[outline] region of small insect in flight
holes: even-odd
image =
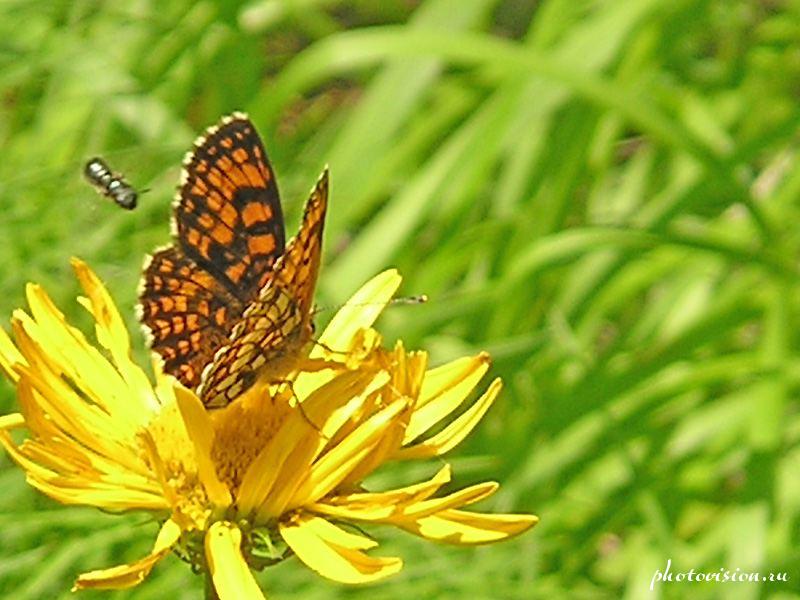
[[[106,163],[100,157],[94,157],[87,162],[84,168],[84,174],[87,179],[99,193],[112,199],[117,205],[128,210],[134,209],[137,205],[138,193],[124,178],[121,174],[112,172]]]

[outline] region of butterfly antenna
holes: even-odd
[[[314,307],[313,314],[315,317],[317,314],[331,310],[338,310],[347,307],[360,307],[382,305],[390,306],[393,305],[417,305],[427,303],[429,299],[426,294],[415,295],[393,298],[387,302],[346,303],[342,304]]]

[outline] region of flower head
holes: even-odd
[[[130,358],[130,338],[109,294],[88,267],[77,259],[73,264],[86,296],[78,300],[94,316],[98,347],[68,323],[39,285],[26,288],[30,312],[16,310],[11,321],[15,343],[0,329],[0,368],[17,387],[21,413],[0,417],[0,443],[26,472],[29,484],[62,503],[94,506],[109,510],[143,509],[159,515],[162,525],[150,554],[135,562],[80,575],[74,589],[131,587],[142,581],[157,562],[172,550],[209,576],[220,598],[262,597],[250,570],[262,568],[293,554],[317,573],[343,583],[366,583],[395,573],[403,567],[400,558],[368,555],[378,543],[346,524],[391,524],[429,540],[458,544],[480,544],[502,540],[528,529],[538,521],[535,516],[473,513],[461,509],[492,494],[499,486],[490,481],[447,494],[436,494],[451,478],[450,466],[445,465],[428,481],[382,492],[364,490],[363,479],[387,462],[440,456],[458,444],[476,425],[501,390],[500,380],[492,382],[485,393],[449,424],[441,425],[462,403],[490,366],[486,353],[428,370],[426,352],[409,352],[400,343],[386,350],[372,324],[399,285],[399,274],[390,270],[370,280],[334,318],[292,380],[250,390],[224,409],[208,412],[194,393],[154,365],[155,383]],[[27,429],[27,439],[17,444],[10,431]]]

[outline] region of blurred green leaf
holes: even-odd
[[[11,0],[0,4],[0,236],[0,301],[4,315],[24,304],[24,282],[41,282],[71,321],[87,326],[67,258],[79,254],[106,280],[133,332],[137,280],[144,255],[169,240],[170,207],[184,154],[197,134],[232,110],[247,109],[259,127],[279,179],[291,235],[305,195],[324,164],[330,165],[332,194],[318,304],[336,304],[375,272],[396,265],[405,277],[402,294],[429,294],[427,305],[388,307],[380,325],[384,339],[430,350],[432,364],[488,348],[506,388],[484,422],[452,457],[460,483],[499,480],[502,491],[478,508],[538,513],[541,525],[519,539],[483,548],[447,548],[381,529],[374,532],[386,555],[403,556],[405,570],[392,580],[364,589],[328,584],[293,559],[258,575],[270,598],[641,598],[798,597],[800,522],[798,389],[800,385],[799,191],[800,6],[793,2],[722,1],[456,0],[387,1],[283,0],[112,3]],[[59,507],[27,486],[21,473],[2,457],[0,589],[15,598],[67,598],[76,574],[136,559],[150,550],[156,525],[140,515],[113,516],[82,508]],[[92,155],[104,156],[143,192],[137,211],[122,212],[80,180],[83,162]],[[138,588],[109,595],[114,598],[200,598],[202,582],[171,556]],[[676,571],[787,571],[790,583],[662,583],[649,590],[652,575],[669,561]],[[0,400],[8,413],[17,409],[10,386],[1,383]],[[398,469],[382,476],[400,485],[420,473]],[[136,357],[148,360],[142,337],[134,335]]]

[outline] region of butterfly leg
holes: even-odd
[[[314,372],[323,371],[328,369],[341,370],[346,368],[346,363],[341,361],[322,358],[303,358],[298,360],[297,367],[303,371]]]
[[[313,344],[322,348],[328,352],[332,354],[337,354],[346,355],[350,352],[343,350],[337,350],[333,349],[324,343],[316,339],[312,339]]]
[[[292,380],[285,379],[287,380],[276,380],[271,382],[272,384],[279,385],[285,385],[289,390],[293,399],[295,400],[295,406],[299,411],[304,420],[327,441],[330,440],[323,433],[316,424],[312,421],[303,408],[302,403],[295,392]]]

